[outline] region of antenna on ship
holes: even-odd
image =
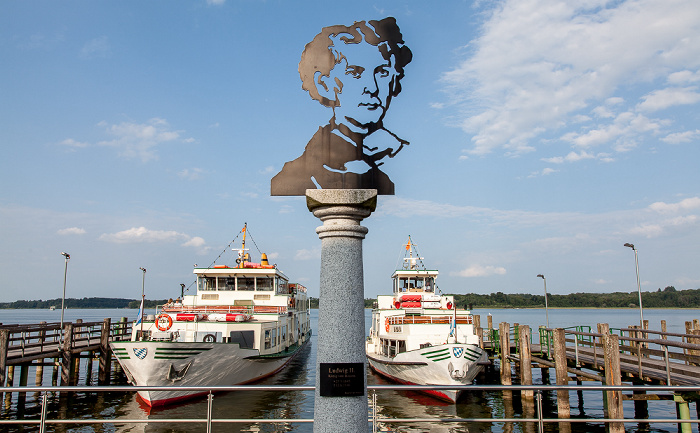
[[[237,265],[238,263],[238,268],[243,268],[246,260],[246,252],[245,254],[246,249],[245,247],[247,228],[247,222],[245,222],[242,231],[243,234],[242,245],[240,249],[232,249],[238,251],[238,257],[236,260]]]
[[[407,252],[408,250],[409,257],[405,257],[404,260],[405,264],[404,265],[404,269],[408,269],[413,270],[417,268],[417,261],[421,260],[422,262],[423,258],[418,256],[414,257],[413,252],[416,246],[412,241],[409,234],[408,242],[405,246]],[[417,254],[417,249],[416,252]]]

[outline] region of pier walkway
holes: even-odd
[[[20,366],[20,386],[26,386],[29,367],[34,367],[36,371],[36,385],[42,386],[43,366],[51,366],[55,369],[51,383],[56,384],[59,366],[61,370],[61,385],[76,385],[80,358],[88,358],[88,368],[92,367],[92,358],[99,358],[99,384],[108,384],[111,370],[111,353],[108,342],[131,338],[131,323],[124,318],[113,324],[109,318],[101,322],[84,322],[80,321],[64,323],[62,329],[60,323],[45,323],[25,325],[0,325],[0,384],[7,383],[10,387],[14,380],[14,366]]]
[[[494,329],[489,317],[488,328],[480,328],[480,320],[475,318],[481,347],[490,352],[492,358],[500,361],[500,375],[502,385],[511,385],[513,376],[522,385],[532,385],[532,368],[541,368],[544,374],[551,368],[555,369],[557,385],[566,385],[570,382],[596,381],[611,386],[621,385],[623,381],[636,385],[633,393],[625,395],[617,391],[604,391],[605,410],[610,418],[622,417],[622,400],[634,400],[636,411],[647,413],[646,403],[651,400],[672,400],[676,402],[679,419],[690,420],[689,403],[695,403],[697,415],[700,419],[700,394],[696,392],[675,393],[671,395],[652,395],[647,393],[647,385],[700,386],[700,325],[698,321],[686,322],[686,333],[682,334],[665,332],[665,321],[661,323],[662,331],[649,330],[647,320],[642,326],[611,330],[607,324],[597,324],[597,332],[591,332],[591,326],[580,326],[566,329],[541,327],[531,334],[529,326],[514,324],[512,336],[510,324],[504,322]],[[567,393],[558,393],[557,404],[559,418],[569,418],[569,397]],[[623,424],[613,422],[610,431],[624,432]],[[531,401],[533,397],[530,392],[522,391],[523,402]],[[679,431],[690,431],[691,424],[681,424]],[[511,369],[512,363],[515,367],[515,376]]]

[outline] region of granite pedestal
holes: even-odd
[[[306,190],[307,204],[310,211],[324,223],[316,229],[322,244],[321,258],[319,310],[314,421],[314,433],[367,432],[369,428],[365,365],[366,360],[365,345],[363,259],[362,242],[368,230],[359,223],[376,209],[377,190],[322,190]]]

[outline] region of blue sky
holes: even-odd
[[[321,223],[307,211],[304,197],[269,197],[270,178],[299,154],[318,127],[327,123],[330,112],[303,92],[297,69],[302,49],[325,26],[394,16],[414,57],[384,123],[411,144],[382,167],[396,185],[396,196],[381,196],[376,212],[362,224],[370,229],[364,244],[365,297],[390,292],[389,278],[403,252],[402,245],[410,234],[429,267],[440,269],[439,287],[446,293],[542,293],[541,273],[547,277],[548,293],[636,291],[634,252],[622,245],[628,241],[638,248],[642,291],[674,286],[679,289],[700,288],[700,147],[700,4],[695,0],[580,1],[526,0],[443,2],[396,1],[314,2],[205,0],[92,2],[10,1],[0,2],[0,186],[0,301],[61,297],[65,251],[72,255],[68,268],[67,297],[140,297],[143,266],[148,299],[178,296],[180,283],[191,284],[193,264],[209,265],[247,223],[256,245],[291,278],[318,294],[320,242],[314,230]]]

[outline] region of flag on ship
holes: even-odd
[[[143,296],[142,299],[137,317],[136,321],[136,325],[142,323],[143,317],[144,300]]]

